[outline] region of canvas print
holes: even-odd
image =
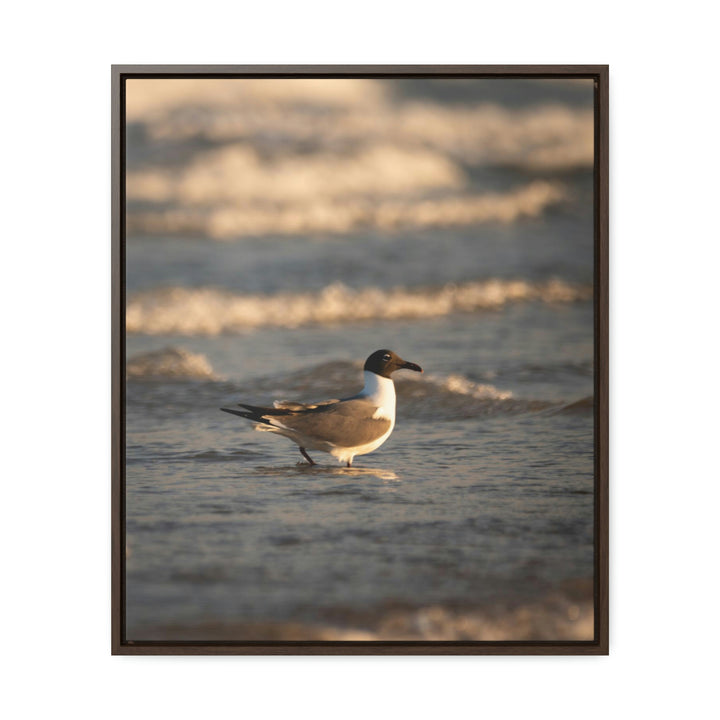
[[[584,78],[209,78],[175,77],[128,78],[125,83],[125,408],[123,633],[126,642],[429,641],[592,641],[595,636],[594,571],[594,83]]]

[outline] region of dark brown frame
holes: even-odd
[[[581,65],[383,66],[379,65],[321,66],[253,66],[113,65],[112,70],[112,205],[112,516],[111,521],[112,543],[112,654],[119,655],[605,655],[609,654],[608,607],[609,556],[608,471],[609,467],[608,296],[609,162],[608,65]],[[125,477],[125,200],[125,80],[129,78],[166,78],[179,76],[205,78],[241,77],[254,78],[299,77],[366,78],[412,77],[465,78],[587,78],[595,81],[594,236],[594,309],[595,471],[594,516],[595,564],[594,573],[595,633],[594,641],[410,642],[313,641],[251,642],[134,642],[124,640],[125,565],[124,561]]]

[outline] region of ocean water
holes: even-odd
[[[251,81],[147,81],[128,82],[128,158],[126,461],[126,636],[128,640],[404,640],[587,640],[593,637],[593,369],[592,83],[588,81]],[[385,346],[425,368],[424,374],[397,372],[397,425],[388,442],[347,469],[320,452],[310,468],[290,440],[254,430],[251,422],[220,412],[222,406],[283,400],[313,401],[353,394],[361,388],[364,357]]]

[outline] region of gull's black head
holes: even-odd
[[[380,376],[389,378],[394,371],[402,369],[407,369],[419,372],[423,372],[421,367],[414,363],[405,361],[392,351],[386,349],[382,349],[376,351],[367,358],[364,366],[364,370],[373,372]]]

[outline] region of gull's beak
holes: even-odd
[[[399,369],[406,369],[422,373],[423,372],[422,368],[418,365],[414,363],[410,362],[404,362],[401,364]]]

